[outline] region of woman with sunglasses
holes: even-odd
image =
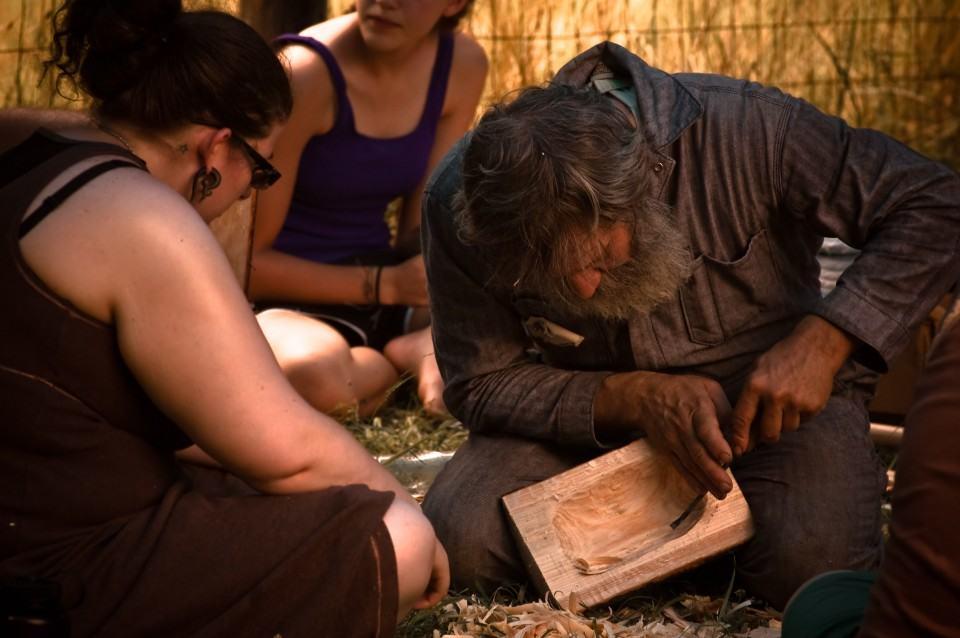
[[[414,500],[340,425],[310,407],[285,380],[221,250],[206,224],[254,188],[265,188],[279,178],[268,158],[292,107],[288,79],[275,55],[253,30],[227,13],[182,11],[179,0],[68,0],[56,15],[52,60],[63,81],[75,80],[93,99],[92,119],[59,131],[40,130],[0,156],[0,293],[6,301],[0,324],[0,602],[7,625],[38,611],[38,582],[57,588],[73,636],[391,635],[397,616],[411,607],[433,604],[447,587],[446,555]],[[174,454],[219,467],[186,471]]]
[[[263,312],[257,317],[294,386],[317,408],[328,412],[339,406],[358,407],[361,414],[370,414],[403,372],[417,376],[419,397],[426,409],[443,414],[442,383],[428,326],[426,278],[418,240],[421,191],[431,170],[472,121],[486,77],[487,61],[482,48],[469,36],[455,30],[472,0],[359,0],[355,12],[309,27],[298,35],[281,36],[277,42],[290,67],[295,98],[293,114],[276,147],[275,162],[284,176],[272,190],[258,198],[249,294],[261,308],[283,307]],[[389,202],[401,199],[394,240],[384,216]]]

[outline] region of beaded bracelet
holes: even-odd
[[[378,265],[376,271],[375,275],[374,290],[374,301],[377,306],[381,305],[380,292],[381,278],[384,266],[382,265]]]
[[[375,292],[374,287],[375,272],[373,267],[364,267],[362,287],[362,294],[363,302],[369,304],[373,301]]]

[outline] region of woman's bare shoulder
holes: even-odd
[[[454,37],[454,50],[451,69],[451,81],[455,82],[460,89],[477,88],[481,89],[485,82],[489,66],[489,62],[485,50],[474,38],[467,34],[458,31]]]
[[[287,66],[294,95],[294,111],[310,112],[312,121],[327,123],[319,126],[320,132],[329,127],[328,117],[317,117],[318,112],[323,113],[333,108],[335,93],[331,72],[326,62],[316,50],[310,47],[295,43],[289,43],[280,50],[280,56]],[[343,36],[355,20],[349,14],[308,27],[300,35],[309,37],[327,46],[338,60],[342,57],[338,44],[343,40]]]
[[[329,73],[324,61],[314,48],[298,42],[288,42],[280,50],[281,57],[287,61],[296,80],[296,75],[307,76],[320,76],[315,79],[329,81]],[[348,14],[307,27],[298,34],[316,41],[333,51],[337,49],[346,32],[355,24],[355,14]]]
[[[357,15],[354,11],[325,21],[311,26],[301,31],[301,35],[314,39],[328,46],[335,45],[337,39],[357,23]]]
[[[182,195],[141,168],[131,164],[114,168],[97,176],[81,187],[50,216],[50,220],[63,220],[54,223],[71,223],[73,219],[98,222],[89,226],[88,233],[95,234],[101,232],[105,223],[111,228],[134,228],[140,223],[163,224],[177,224],[185,220],[198,221],[200,216]],[[88,158],[72,166],[50,182],[40,194],[38,200],[59,189],[69,181],[86,170],[110,160],[127,158],[118,152],[117,155],[105,155]]]
[[[209,227],[197,211],[181,194],[143,170],[128,168],[111,171],[97,178],[96,182],[74,195],[75,200],[64,212],[64,223],[73,226],[75,232],[83,231],[88,237],[91,246],[124,246],[123,250],[114,250],[113,258],[125,260],[114,264],[104,263],[110,267],[135,269],[140,267],[153,268],[159,266],[150,256],[175,254],[182,260],[208,259],[212,255],[219,257],[213,249],[219,247]]]
[[[448,96],[456,98],[447,102],[447,106],[455,109],[462,108],[469,110],[475,109],[486,82],[489,64],[485,50],[476,40],[469,35],[458,31],[454,37],[454,50],[450,74]]]
[[[454,37],[454,54],[452,63],[455,70],[459,70],[472,74],[477,74],[485,78],[489,64],[488,58],[484,48],[470,35],[463,32],[455,32]]]
[[[47,286],[89,315],[110,324],[122,291],[136,288],[143,282],[145,273],[181,269],[195,270],[223,257],[215,238],[194,208],[178,193],[140,169],[131,167],[115,169],[99,176],[76,192],[20,241],[21,252],[27,264]]]
[[[106,214],[112,213],[111,218],[113,222],[132,228],[145,223],[157,228],[162,227],[178,228],[185,224],[200,227],[206,226],[194,207],[179,193],[144,170],[125,170],[105,174],[102,179],[87,196],[96,198]]]

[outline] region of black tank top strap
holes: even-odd
[[[22,221],[19,231],[19,238],[23,237],[65,201],[71,195],[84,185],[100,175],[114,169],[122,167],[134,167],[142,170],[142,166],[129,160],[113,159],[88,168],[72,179],[60,189],[45,199],[38,208]]]

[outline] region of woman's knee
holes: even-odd
[[[386,513],[383,520],[392,539],[397,565],[399,601],[401,613],[410,608],[425,592],[430,581],[436,548],[437,539],[430,523],[417,507],[409,503],[395,500]]]
[[[423,363],[424,357],[433,356],[434,351],[430,327],[396,337],[387,343],[383,351],[384,356],[398,369],[412,372],[416,374]]]
[[[351,364],[357,381],[356,385],[360,393],[365,396],[373,396],[382,394],[386,392],[399,381],[399,374],[397,370],[383,354],[378,351],[368,347],[359,346],[351,348],[350,353]]]
[[[284,309],[270,309],[256,315],[259,325],[281,365],[310,360],[347,360],[350,355],[350,346],[341,334],[328,324],[298,312]]]
[[[317,409],[328,412],[343,408],[359,407],[361,414],[371,412],[379,405],[387,391],[397,381],[397,373],[383,355],[367,348],[351,348],[343,336],[327,324],[293,311],[273,309],[259,313],[258,320],[278,362],[288,379],[301,395]]]

